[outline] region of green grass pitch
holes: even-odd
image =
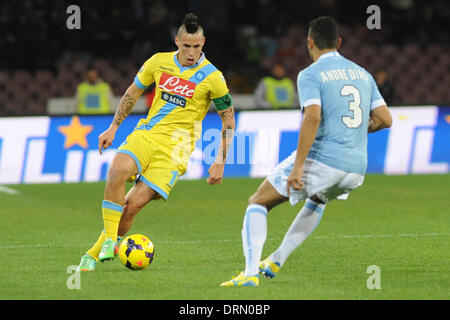
[[[0,299],[77,299],[236,300],[364,299],[448,299],[450,295],[449,251],[450,229],[450,200],[449,195],[450,175],[394,176],[368,175],[363,186],[352,192],[348,201],[334,201],[328,204],[321,222],[313,234],[291,256],[276,278],[270,280],[262,278],[258,288],[223,288],[218,286],[244,267],[240,233],[247,200],[260,183],[262,179],[225,179],[220,186],[208,186],[205,181],[179,181],[168,201],[156,201],[149,204],[136,218],[130,233],[143,233],[153,241],[156,248],[156,256],[149,268],[141,271],[131,271],[122,266],[119,259],[98,264],[95,272],[81,274],[80,289],[67,289],[68,266],[78,264],[81,256],[95,241],[103,227],[100,208],[103,195],[104,183],[9,186],[21,193],[12,195],[0,192],[0,253]],[[268,219],[268,236],[264,249],[263,258],[276,249],[288,227],[301,207],[284,204],[270,211]],[[381,289],[368,289],[367,280],[371,275],[366,271],[371,264],[380,267]]]

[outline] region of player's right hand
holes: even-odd
[[[100,155],[102,155],[102,151],[112,145],[113,140],[114,140],[117,128],[111,126],[101,134],[99,136],[99,142],[98,147]]]
[[[291,186],[294,190],[300,190],[303,188],[304,184],[302,180],[301,180],[303,173],[303,167],[298,168],[294,167],[287,179],[287,193],[289,198],[290,196],[290,190]]]

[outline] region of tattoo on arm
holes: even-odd
[[[235,108],[231,107],[220,113],[219,114],[223,122],[226,123],[231,120],[234,121],[234,109]]]
[[[232,138],[233,134],[233,130],[234,131],[232,126],[231,125],[227,125],[222,131],[222,138],[224,139],[228,139]]]
[[[133,108],[136,102],[135,98],[130,95],[126,92],[121,99],[118,107],[115,114],[114,119],[113,121],[115,125],[120,126],[124,119],[129,115]]]
[[[232,142],[233,137],[234,133],[234,125],[235,121],[234,116],[234,108],[231,107],[220,113],[219,114],[223,123],[222,132],[222,159],[223,163],[225,163],[227,155],[228,150]]]
[[[227,125],[225,129],[224,129],[222,133],[223,143],[223,148],[222,159],[224,163],[225,163],[227,155],[227,152],[231,144],[234,133],[234,130],[232,126],[231,125]]]

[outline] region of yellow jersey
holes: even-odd
[[[201,136],[201,123],[209,109],[212,100],[227,95],[229,91],[222,73],[202,55],[195,65],[188,67],[183,67],[177,60],[177,52],[169,52],[157,53],[145,62],[135,77],[134,82],[140,89],[144,89],[151,84],[155,82],[155,95],[147,117],[140,120],[136,128],[138,130],[146,130],[150,138],[169,145],[174,145],[180,142],[178,138],[181,131],[190,134],[191,140],[189,153],[192,152],[195,142]]]

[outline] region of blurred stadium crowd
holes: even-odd
[[[275,62],[281,62],[294,82],[299,71],[311,62],[306,49],[306,38],[309,20],[321,15],[331,15],[339,22],[343,39],[341,54],[364,66],[372,73],[383,67],[396,89],[395,105],[450,103],[450,45],[449,36],[450,6],[448,0],[401,0],[380,2],[381,14],[381,30],[368,30],[366,8],[377,1],[353,0],[346,1],[328,0],[311,1],[271,0],[201,0],[177,1],[173,0],[77,1],[24,0],[19,1],[1,1],[0,6],[0,37],[0,116],[46,114],[46,104],[50,97],[74,97],[77,85],[82,82],[87,68],[92,65],[98,69],[103,80],[111,85],[114,95],[121,96],[132,81],[141,64],[155,52],[176,50],[173,37],[185,14],[189,12],[197,13],[206,32],[205,54],[225,75],[232,93],[251,94],[259,80],[264,76]],[[81,7],[81,30],[67,30],[66,23],[68,16],[66,9],[71,3]]]

